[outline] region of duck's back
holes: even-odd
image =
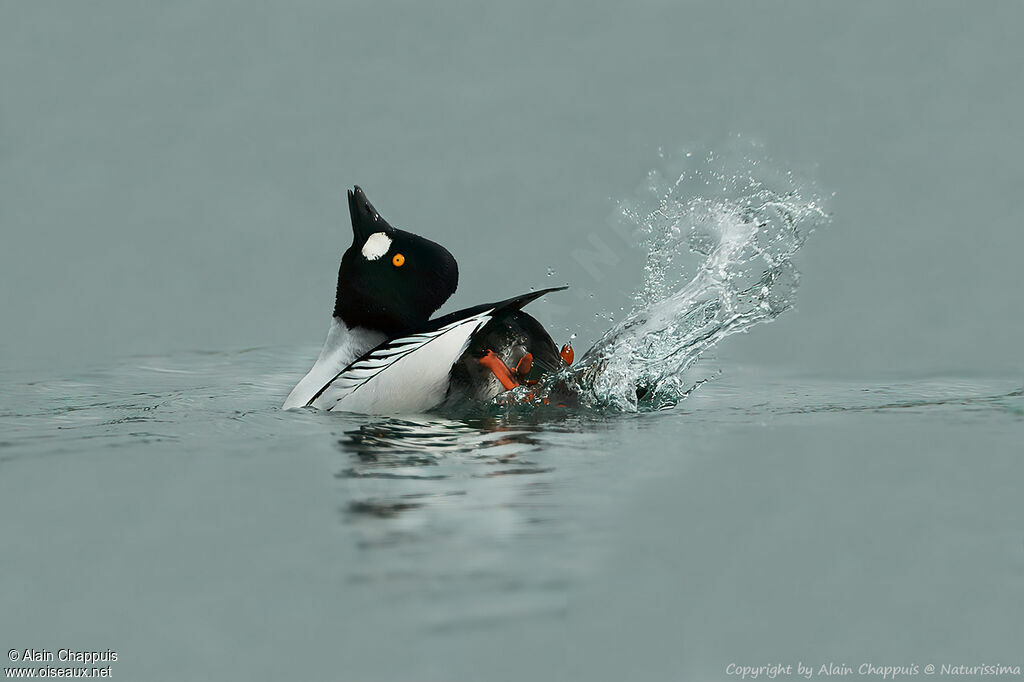
[[[528,352],[532,357],[532,369],[523,379],[536,379],[546,373],[556,371],[564,364],[556,345],[546,330],[535,318],[519,309],[509,309],[493,317],[487,324],[474,334],[467,349],[453,367],[447,402],[456,403],[463,401],[488,401],[506,390],[492,371],[481,363],[480,359],[490,351],[497,355],[508,367],[515,367]]]

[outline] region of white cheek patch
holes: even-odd
[[[382,232],[372,234],[368,237],[361,250],[362,256],[368,260],[376,260],[386,254],[390,248],[392,241],[386,234]]]

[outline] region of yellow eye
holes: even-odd
[[[393,258],[392,262],[395,267],[401,267],[405,264],[405,259],[404,255],[400,253],[396,253]]]

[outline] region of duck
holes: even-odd
[[[571,344],[558,347],[541,323],[522,309],[541,297],[568,287],[545,288],[496,302],[483,304],[432,318],[457,289],[460,271],[456,260],[444,246],[423,237],[391,226],[374,207],[358,185],[347,192],[353,242],[342,255],[338,273],[335,302],[327,337],[317,360],[284,400],[283,409],[307,408],[367,414],[422,413],[449,405],[486,402],[525,385],[535,385],[544,375],[562,370],[574,362]]]

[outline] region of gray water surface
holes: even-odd
[[[701,387],[675,410],[626,416],[561,411],[453,419],[440,414],[382,418],[277,409],[291,377],[276,366],[284,356],[299,370],[302,354],[277,348],[244,352],[148,357],[71,379],[26,383],[6,375],[0,457],[0,524],[5,542],[0,639],[14,647],[71,645],[119,651],[113,674],[124,679],[342,679],[346,680],[725,679],[728,663],[1017,663],[1024,592],[1024,508],[1020,503],[1023,382],[994,377],[919,377],[851,382],[789,375],[743,366]]]

